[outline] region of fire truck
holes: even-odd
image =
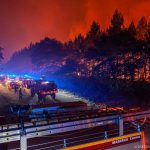
[[[38,96],[39,101],[43,100],[44,101],[46,96],[49,95],[50,95],[54,100],[56,96],[57,91],[58,93],[57,86],[54,81],[49,81],[39,80],[35,80],[33,84],[32,84],[30,88],[31,92],[31,95],[33,98],[36,93]]]
[[[19,79],[22,83],[22,86],[28,89],[30,89],[33,84],[35,84],[35,81],[31,78],[21,78]]]
[[[21,82],[15,77],[8,77],[6,81],[6,87],[7,85],[8,89],[12,90],[10,89],[17,89],[15,90],[19,89],[20,85],[21,87]]]
[[[5,84],[7,77],[2,75],[0,75],[0,83],[1,85],[5,85]]]

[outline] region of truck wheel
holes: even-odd
[[[46,96],[43,96],[42,100],[44,105],[45,103],[46,105]]]
[[[42,97],[40,96],[42,95],[38,94],[38,102],[40,105]]]
[[[52,99],[55,99],[56,98],[56,94],[51,94]]]
[[[34,97],[35,95],[35,91],[34,93],[33,89],[31,89],[31,97]]]

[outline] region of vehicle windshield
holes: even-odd
[[[45,91],[52,90],[56,90],[57,88],[56,84],[52,82],[53,83],[49,83],[38,85],[39,89]]]

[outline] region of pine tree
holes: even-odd
[[[90,30],[87,34],[87,39],[92,40],[98,40],[99,39],[101,34],[100,27],[98,23],[94,21],[91,26]]]
[[[115,35],[121,32],[121,31],[123,27],[124,19],[121,13],[117,10],[116,9],[112,17],[111,22],[111,26],[109,28],[108,33],[111,35]]]
[[[85,49],[85,41],[84,37],[80,34],[76,37],[75,36],[74,43],[74,48],[77,52],[82,53]]]
[[[140,40],[145,40],[147,35],[147,21],[145,17],[143,16],[139,21],[137,27],[137,39]]]
[[[128,28],[129,36],[132,38],[130,39],[134,39],[136,37],[137,33],[135,25],[133,21],[132,21],[129,26]]]
[[[147,40],[150,41],[150,23],[148,23],[147,28]]]

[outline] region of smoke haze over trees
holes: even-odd
[[[150,80],[150,60],[149,56],[150,44],[149,45],[150,37],[150,24],[145,17],[141,17],[141,18],[136,26],[132,20],[128,27],[124,27],[124,21],[125,19],[121,13],[117,9],[112,16],[109,27],[105,31],[101,30],[101,27],[99,23],[94,20],[89,30],[85,36],[80,34],[73,39],[65,43],[61,43],[55,39],[46,38],[37,43],[31,44],[27,47],[21,50],[14,53],[11,58],[6,64],[6,65],[10,72],[15,71],[26,72],[39,71],[39,73],[64,74],[71,74],[81,76],[93,76],[98,78],[101,77],[125,79],[134,80]],[[72,62],[68,68],[68,61]],[[71,69],[71,64],[73,65]],[[76,67],[74,66],[76,63]]]
[[[3,49],[4,48],[0,47],[0,61],[1,63],[4,58],[3,55]]]
[[[47,37],[40,41],[36,43],[32,43],[27,47],[21,50],[14,53],[9,61],[3,66],[5,72],[10,73],[26,73],[40,75],[54,76],[59,78],[66,77],[65,82],[66,87],[63,85],[60,87],[65,88],[72,89],[83,96],[92,95],[93,99],[98,99],[98,97],[104,98],[107,94],[108,97],[114,94],[118,96],[125,96],[129,95],[134,99],[138,98],[134,95],[138,95],[137,91],[140,91],[141,86],[144,89],[145,95],[148,95],[148,90],[146,90],[145,85],[150,86],[145,82],[150,81],[150,24],[144,16],[143,16],[136,25],[132,20],[128,27],[123,24],[125,19],[123,16],[117,9],[112,16],[109,27],[105,30],[101,30],[101,26],[97,21],[93,21],[86,35],[84,37],[81,33],[72,40],[62,43],[56,39],[49,38]],[[81,92],[84,87],[80,84],[84,80],[87,91]],[[69,82],[69,78],[75,78],[70,80],[75,85],[80,85],[72,87],[67,81]],[[92,94],[91,88],[95,89]],[[63,82],[61,80],[60,86]],[[78,80],[80,82],[75,82]],[[89,86],[87,86],[87,81]],[[141,96],[139,94],[139,99]]]

